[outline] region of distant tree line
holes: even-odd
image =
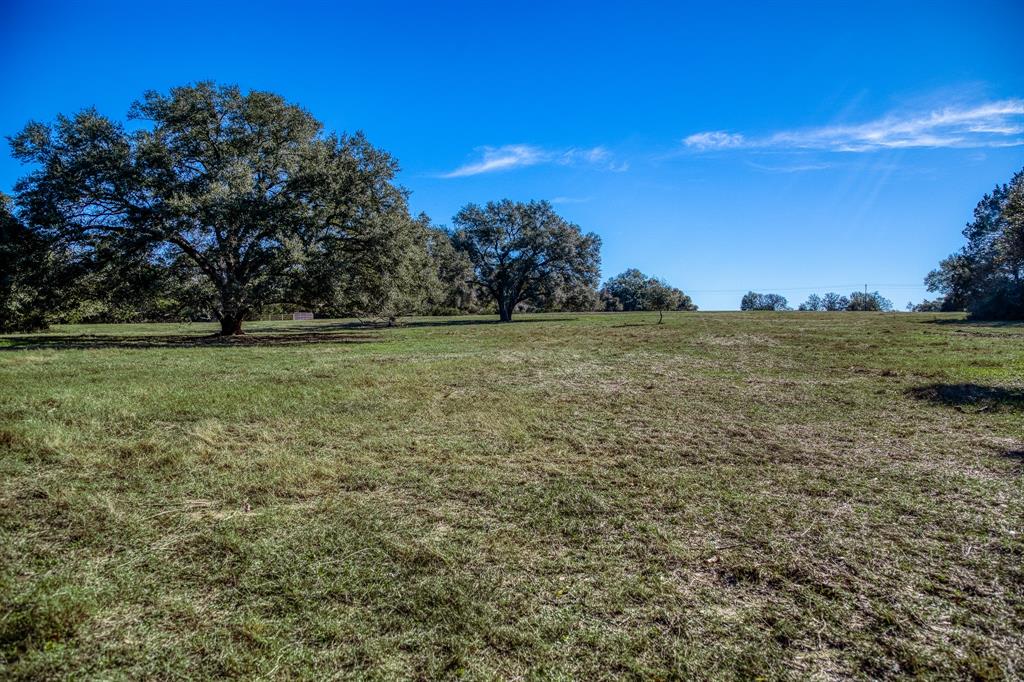
[[[874,311],[887,312],[893,310],[893,303],[876,291],[874,292],[853,292],[847,297],[834,292],[829,292],[821,296],[812,293],[804,303],[800,304],[797,310],[804,311]]]
[[[853,292],[847,297],[834,292],[829,292],[821,296],[813,293],[796,309],[800,311],[889,311],[893,310],[892,302],[876,292]],[[792,311],[785,296],[772,293],[766,294],[750,291],[741,298],[740,308],[744,311]]]
[[[927,275],[925,283],[929,291],[939,293],[938,298],[909,306],[914,311],[969,311],[972,317],[994,319],[1024,319],[1024,168],[1013,176],[1008,184],[997,185],[991,193],[984,196],[974,209],[973,219],[962,231],[967,242],[960,250],[941,261],[938,268]]]
[[[393,156],[371,145],[362,134],[329,134],[310,113],[274,94],[205,82],[171,89],[169,93],[148,92],[128,110],[129,126],[88,109],[48,124],[32,122],[10,139],[13,155],[33,169],[15,185],[13,198],[0,194],[0,331],[34,330],[55,322],[113,322],[216,319],[223,335],[241,334],[243,322],[270,311],[310,310],[321,316],[357,316],[391,322],[404,315],[494,312],[505,322],[517,311],[602,310],[696,310],[688,295],[662,281],[630,269],[599,288],[600,238],[559,216],[549,203],[501,201],[463,207],[448,230],[408,211],[408,192],[394,182],[399,167]]]

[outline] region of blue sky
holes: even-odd
[[[602,236],[605,277],[634,266],[684,288],[703,309],[734,309],[746,289],[779,291],[795,305],[813,291],[877,288],[899,307],[926,295],[920,280],[940,259],[961,245],[960,231],[980,196],[1024,165],[1024,2],[753,3],[712,8],[712,3],[524,3],[499,7],[491,3],[54,3],[0,2],[0,135],[14,134],[30,119],[46,121],[89,105],[120,119],[141,92],[206,79],[275,91],[313,111],[331,130],[364,130],[372,142],[397,156],[413,207],[445,225],[462,204],[502,198],[552,200],[563,215]],[[25,168],[0,153],[0,189],[8,191]]]

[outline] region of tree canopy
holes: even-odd
[[[835,292],[827,292],[822,298],[822,302],[823,310],[828,311],[845,311],[849,305],[849,298]]]
[[[873,292],[852,292],[849,297],[846,310],[851,311],[865,311],[888,312],[893,310],[892,302],[888,299],[882,296],[878,291]]]
[[[744,311],[780,311],[789,310],[787,299],[781,295],[772,293],[764,294],[751,291],[742,297],[740,309]]]
[[[825,310],[825,306],[821,297],[816,294],[810,294],[805,302],[799,305],[798,310],[803,311],[821,311]]]
[[[17,331],[32,331],[46,326],[46,310],[54,304],[55,284],[46,261],[58,257],[48,253],[47,245],[18,220],[11,210],[9,197],[0,193],[0,332]]]
[[[944,309],[943,305],[944,301],[940,298],[938,299],[930,300],[926,299],[921,302],[916,304],[911,301],[907,303],[906,310],[909,312],[942,312]]]
[[[186,278],[220,321],[223,334],[240,333],[243,318],[268,303],[287,300],[318,304],[352,291],[349,285],[361,276],[364,295],[374,284],[386,289],[395,282],[375,282],[369,274],[394,265],[394,257],[409,253],[410,232],[417,229],[407,212],[405,191],[393,184],[397,163],[386,153],[373,147],[362,134],[324,134],[321,123],[305,110],[270,92],[241,92],[239,88],[206,82],[172,89],[168,95],[150,91],[129,110],[132,130],[89,109],[49,125],[32,122],[11,140],[14,157],[39,166],[16,185],[18,207],[29,228],[82,255],[106,249],[125,258],[145,257],[168,262],[183,260],[204,282]]]
[[[515,202],[507,199],[482,206],[468,203],[454,218],[453,244],[472,264],[471,282],[496,304],[501,321],[510,321],[517,305],[528,301],[545,299],[580,286],[595,288],[599,276],[600,254],[600,238],[594,233],[583,233],[579,226],[562,219],[547,201]]]
[[[944,310],[968,310],[974,317],[1004,319],[1024,319],[1024,168],[1013,176],[1008,184],[998,185],[991,194],[986,194],[975,207],[973,219],[962,231],[967,243],[960,250],[941,261],[938,268],[927,275],[925,283],[929,291],[941,293],[943,298],[941,306]]]

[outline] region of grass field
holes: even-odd
[[[395,329],[369,329],[347,322],[253,323],[242,341],[214,342],[202,325],[77,326],[0,341],[0,677],[321,678],[819,678],[920,676],[1000,679],[1024,676],[1024,326],[971,324],[949,316],[840,313],[681,313],[656,326],[657,314],[535,315],[504,326],[485,318],[417,319]]]

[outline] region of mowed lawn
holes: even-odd
[[[955,316],[852,313],[672,313],[658,326],[657,314],[525,315],[506,325],[485,317],[412,319],[400,328],[375,329],[344,321],[250,323],[244,340],[214,343],[204,325],[96,325],[0,340],[0,678],[449,678],[487,679],[956,677],[1019,678],[1024,674],[1024,325],[971,324]]]

